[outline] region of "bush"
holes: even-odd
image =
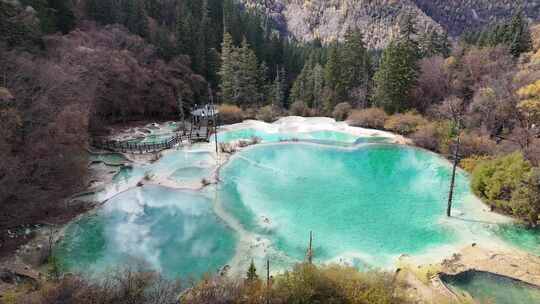
[[[498,208],[506,212],[511,212],[509,202],[512,197],[512,192],[519,188],[522,180],[529,174],[531,167],[530,163],[526,160],[520,152],[516,152],[508,155],[481,162],[476,166],[472,174],[471,186],[474,193],[482,199],[488,204],[494,208]]]
[[[428,124],[427,120],[420,115],[413,112],[408,112],[406,113],[393,115],[386,121],[385,125],[385,129],[389,130],[402,135],[407,135],[411,134],[415,132],[423,125]]]
[[[247,275],[253,279],[237,281],[221,277],[212,279],[206,279],[181,296],[182,303],[194,304],[205,303],[265,303],[266,295],[270,295],[273,303],[376,303],[385,304],[410,303],[400,295],[398,283],[390,273],[376,272],[359,272],[356,268],[333,265],[319,267],[311,264],[304,263],[296,265],[293,269],[275,277],[270,290],[266,290],[266,285],[255,276]]]
[[[348,120],[349,125],[353,126],[369,128],[376,129],[383,129],[387,119],[388,119],[388,116],[384,110],[380,108],[372,107],[374,108],[370,108],[359,110],[352,110],[347,120]]]
[[[280,112],[278,108],[271,105],[267,105],[269,106],[262,107],[258,112],[256,115],[256,119],[259,120],[270,123],[276,121],[279,116]]]
[[[225,104],[223,104],[218,107],[219,113],[219,117],[221,121],[225,124],[232,124],[242,122],[244,118],[244,114],[242,110],[242,109],[235,105]]]
[[[333,118],[337,120],[338,121],[342,121],[346,119],[352,109],[352,106],[348,103],[344,102],[336,105],[332,113]]]
[[[85,280],[75,276],[68,276],[58,281],[51,281],[47,282],[37,291],[20,297],[20,303],[38,304],[61,303],[94,304],[92,303],[113,304],[144,303],[176,303],[177,297],[181,290],[179,282],[167,280],[155,273],[143,272],[138,269],[125,268],[106,275],[98,281]]]
[[[525,180],[518,189],[513,192],[511,202],[511,207],[514,214],[523,219],[531,227],[536,227],[540,221],[540,168],[534,168],[527,176]]]
[[[290,105],[289,111],[290,115],[295,116],[301,116],[305,117],[310,115],[311,110],[310,109],[303,101],[298,100],[296,101]]]
[[[432,151],[439,152],[443,151],[446,152],[448,151],[447,147],[450,139],[449,128],[448,123],[444,122],[439,122],[435,123],[428,123],[428,124],[419,126],[418,130],[411,136],[415,144],[418,146]]]
[[[486,156],[493,154],[496,147],[496,142],[492,140],[489,136],[473,133],[461,134],[460,155],[464,157],[468,157],[474,155]]]
[[[491,160],[493,158],[489,156],[485,156],[473,155],[472,156],[465,158],[461,159],[459,166],[463,169],[469,173],[472,173],[478,165],[479,164],[485,161]]]

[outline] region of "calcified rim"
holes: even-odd
[[[429,247],[419,252],[408,255],[414,263],[419,265],[439,262],[474,242],[488,244],[490,248],[503,249],[515,248],[509,244],[490,235],[472,234],[470,229],[459,229],[464,222],[475,221],[489,225],[501,224],[511,222],[512,218],[485,211],[488,207],[472,194],[466,199],[473,204],[466,204],[463,216],[455,216],[449,219],[442,215],[437,223],[454,229],[458,237],[455,242]],[[272,143],[262,143],[244,148],[239,152],[232,155],[227,162],[218,170],[225,169],[236,159],[243,159],[242,152],[267,147],[286,145],[293,145],[314,146],[329,150],[338,150],[352,152],[365,148],[382,147],[416,150],[427,152],[444,166],[451,167],[451,163],[437,153],[415,147],[398,145],[390,143],[365,143],[357,144],[347,147],[300,141],[285,141]],[[231,227],[239,233],[241,242],[245,237],[245,246],[238,246],[236,255],[231,263],[231,269],[241,271],[248,262],[245,257],[246,253],[251,251],[244,249],[250,245],[249,240],[257,239],[262,237],[245,229],[233,216],[226,213],[220,204],[221,214],[217,215],[229,223],[223,216],[233,219],[234,223]],[[333,263],[342,258],[358,258],[369,266],[369,262],[372,258],[367,254],[361,251],[345,252],[338,256],[331,258],[323,263]],[[394,270],[402,254],[387,255],[388,263],[384,265],[382,269]],[[460,169],[460,173],[466,175],[466,172]]]
[[[263,146],[284,145],[313,145],[328,149],[350,151],[373,146],[394,146],[409,143],[404,137],[389,132],[348,126],[345,122],[337,122],[330,118],[319,118],[285,117],[271,124],[252,120],[236,124],[221,127],[220,132],[233,131],[247,129],[252,129],[265,132],[269,134],[282,133],[305,133],[323,131],[329,131],[345,133],[354,136],[370,138],[371,137],[382,137],[390,139],[391,143],[361,143],[348,146],[333,145],[327,143],[323,144],[307,140],[290,140],[281,142],[261,143],[241,149],[246,150]],[[219,200],[215,200],[213,211],[232,229],[239,234],[239,238],[236,253],[229,264],[238,271],[247,263],[243,257],[257,237],[255,233],[245,230],[238,220],[225,212]],[[464,241],[467,237],[460,237],[461,242],[439,246],[435,248],[429,248],[423,252],[418,253],[411,256],[417,264],[426,264],[426,261],[439,262],[465,246],[470,245],[470,241]],[[181,149],[187,153],[194,153],[201,152],[210,153],[216,161],[216,165],[211,166],[211,174],[219,186],[219,171],[233,160],[240,157],[238,152],[229,157],[215,155],[215,143],[209,144],[198,144],[195,150]],[[476,213],[474,218],[488,218],[496,223],[503,223],[513,221],[508,217],[496,214],[483,212],[484,204],[473,195],[475,202],[469,212]],[[156,183],[148,183],[152,185],[157,185],[168,188],[183,190],[196,190],[202,195],[210,195],[204,191],[204,187],[195,187],[179,183],[164,184]],[[480,240],[495,247],[516,249],[515,247],[501,240],[491,237]],[[126,187],[119,187],[118,191],[111,191],[105,196],[100,205],[119,194],[133,189],[137,185],[126,185]],[[438,154],[418,147],[408,147],[412,149],[421,150],[435,156],[445,165],[452,166],[447,160]],[[360,252],[343,253],[352,256],[359,256],[363,259],[370,259]],[[400,254],[388,259],[395,261],[388,268],[393,269],[399,259]],[[263,248],[269,248],[271,244],[266,242],[267,240],[262,240]],[[161,152],[168,155],[174,151],[173,149]],[[146,164],[148,161],[137,161],[137,165]],[[446,224],[447,220],[442,219],[442,224]],[[132,160],[128,155],[124,155],[128,159]],[[467,173],[459,170],[463,174]]]

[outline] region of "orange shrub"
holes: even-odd
[[[226,124],[230,124],[242,122],[244,118],[244,114],[242,110],[242,109],[235,105],[227,104],[223,104],[219,106],[219,117],[221,121],[222,122]]]
[[[298,100],[296,101],[290,105],[289,111],[290,115],[297,116],[304,116],[302,117],[310,116],[311,109],[302,101]]]
[[[385,124],[385,128],[396,133],[403,135],[408,135],[413,133],[417,131],[422,125],[426,125],[428,123],[427,120],[420,115],[416,113],[412,112],[408,112],[393,115],[387,120]]]
[[[345,120],[348,116],[352,108],[350,104],[345,102],[344,102],[337,104],[334,108],[334,109],[332,113],[333,118],[337,120],[337,121],[341,121]]]
[[[281,110],[278,108],[271,105],[267,105],[267,106],[261,108],[256,115],[256,119],[259,120],[270,123],[270,122],[274,122],[279,117]]]
[[[349,125],[353,126],[369,128],[378,129],[383,129],[388,116],[384,110],[380,108],[372,107],[374,108],[370,108],[359,110],[352,110],[347,120]]]

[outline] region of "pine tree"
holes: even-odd
[[[436,29],[430,29],[420,35],[418,44],[419,50],[419,54],[421,58],[428,58],[434,56],[441,56],[445,58],[449,57],[451,52],[451,47],[447,32],[443,32],[441,35]]]
[[[521,54],[532,50],[532,43],[531,34],[529,29],[528,24],[523,15],[522,10],[513,16],[510,26],[511,39],[509,42],[511,54],[515,57],[519,57]]]
[[[196,34],[193,40],[195,48],[192,59],[193,59],[192,66],[193,70],[197,73],[206,77],[208,76],[208,69],[207,65],[208,57],[207,36],[206,34],[208,30],[209,25],[208,8],[208,4],[207,0],[202,1],[201,13],[202,17],[198,26],[197,27]]]
[[[222,48],[221,55],[221,67],[219,72],[220,80],[220,87],[223,101],[230,103],[234,101],[234,88],[235,80],[234,61],[234,48],[232,40],[232,36],[227,32],[225,32],[223,38]]]
[[[341,59],[342,68],[341,75],[343,85],[343,89],[349,100],[356,104],[362,101],[365,101],[369,90],[369,84],[371,77],[371,60],[364,43],[362,33],[358,30],[348,30],[345,36],[345,41],[342,52]],[[364,93],[359,94],[360,90]]]
[[[145,9],[143,0],[123,0],[123,12],[125,17],[123,22],[128,29],[133,33],[138,35],[142,37],[148,37],[148,21]]]
[[[256,268],[253,259],[252,259],[249,267],[247,273],[247,281],[250,282],[255,282],[257,279],[258,281],[258,276],[256,272]]]
[[[293,84],[290,94],[289,99],[291,104],[296,101],[300,101],[304,102],[309,106],[311,106],[313,93],[313,88],[310,86],[312,85],[311,81],[312,81],[311,77],[312,71],[311,62],[307,62],[301,72],[297,77]]]
[[[413,13],[411,12],[406,12],[405,14],[401,16],[399,23],[400,40],[401,39],[402,39],[410,41],[414,40],[415,35],[417,35],[416,23],[416,19]]]
[[[159,56],[167,61],[173,58],[176,54],[176,50],[173,38],[172,40],[167,30],[163,28],[158,28],[156,32],[155,39],[153,43],[156,45]]]
[[[322,66],[318,63],[317,63],[313,69],[311,75],[312,80],[313,84],[312,86],[313,88],[313,100],[311,105],[310,106],[318,112],[321,110],[321,103],[320,101],[323,94],[325,82],[324,84],[324,70]]]
[[[86,10],[89,17],[101,24],[112,24],[118,21],[117,14],[118,13],[117,4],[114,0],[88,0],[86,3]]]
[[[325,68],[325,80],[326,86],[332,93],[332,100],[328,99],[326,103],[327,110],[331,111],[335,105],[345,98],[345,89],[344,80],[342,76],[342,69],[343,65],[341,61],[338,45],[334,45],[330,50],[329,56]]]
[[[257,58],[254,52],[250,48],[246,39],[244,39],[241,46],[238,50],[239,65],[237,78],[236,88],[238,92],[237,103],[246,105],[254,101],[258,100],[257,96],[258,94],[257,87],[258,69]]]
[[[281,95],[280,102],[283,108],[284,107],[288,107],[287,103],[286,102],[286,94],[288,91],[288,80],[287,72],[284,66],[282,66],[279,70],[280,82],[277,84],[279,84],[279,88],[281,92],[280,95]]]
[[[281,107],[279,108],[285,107],[285,102],[284,104],[285,97],[285,93],[284,89],[286,81],[285,77],[286,77],[284,68],[277,68],[276,71],[276,76],[273,83],[272,88],[272,105],[275,107]]]
[[[411,44],[406,41],[392,41],[384,51],[381,60],[380,66],[374,77],[376,86],[374,100],[377,105],[384,108],[387,112],[394,113],[407,109],[409,106],[409,97],[412,89],[416,83],[418,75],[418,61],[417,50]]]
[[[265,61],[263,61],[259,66],[258,70],[257,79],[257,89],[259,93],[258,96],[258,105],[262,105],[267,101],[269,97],[270,89],[268,82],[268,75],[269,71],[268,66],[267,66]]]
[[[448,58],[451,54],[452,50],[452,46],[449,39],[448,32],[445,31],[442,35],[439,35],[439,43],[438,43],[440,50],[439,48],[439,52],[444,58]]]
[[[176,28],[177,46],[179,53],[183,54],[192,55],[194,46],[192,40],[194,36],[192,31],[194,27],[193,28],[194,19],[191,8],[188,5],[188,1],[181,1],[178,7],[178,11],[177,15],[179,16],[176,23]]]
[[[48,0],[51,9],[55,12],[55,24],[56,30],[58,30],[65,34],[69,32],[75,27],[75,23],[76,19],[73,10],[73,5],[71,1],[67,0]]]
[[[384,108],[388,112],[393,113],[402,111],[409,108],[411,91],[416,84],[419,72],[418,62],[420,55],[418,44],[414,37],[416,33],[414,16],[409,13],[402,18],[400,25],[400,38],[391,42],[383,52],[379,68],[374,77],[376,87],[374,100],[377,105]]]

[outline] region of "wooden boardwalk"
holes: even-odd
[[[150,143],[138,143],[126,141],[102,140],[92,140],[91,145],[96,148],[113,152],[134,153],[151,153],[173,148],[176,144],[189,144],[197,142],[208,142],[212,133],[209,128],[199,128],[199,129],[181,132],[177,133],[169,138],[160,142]]]
[[[191,120],[188,127],[183,122],[183,128],[170,137],[160,142],[150,143],[141,143],[125,141],[98,140],[93,138],[91,145],[96,148],[109,151],[128,153],[149,153],[156,152],[171,148],[178,144],[189,144],[197,142],[209,142],[212,134],[217,131],[217,117],[218,112],[216,108],[213,104],[207,104],[199,108],[195,107],[191,112]]]

